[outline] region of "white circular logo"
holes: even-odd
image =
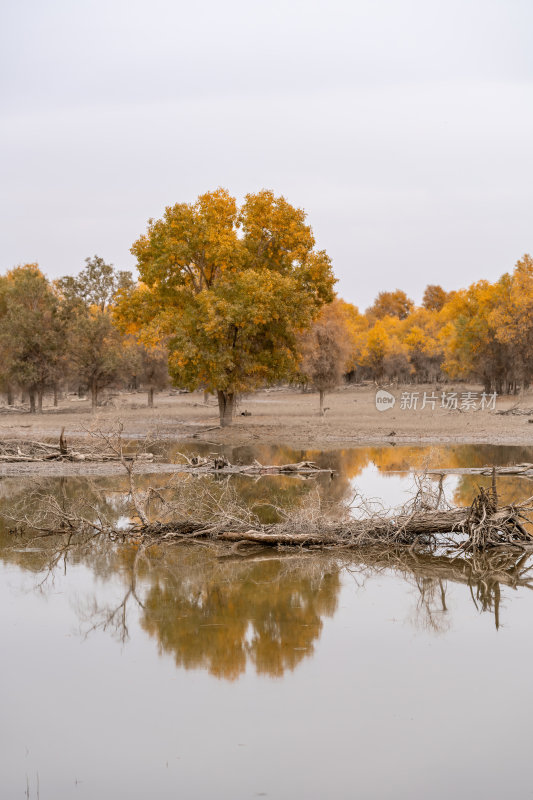
[[[393,394],[383,389],[379,389],[376,393],[375,400],[376,409],[381,412],[386,411],[394,407],[396,400]]]

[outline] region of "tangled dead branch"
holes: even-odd
[[[101,508],[87,500],[70,501],[66,496],[60,499],[37,491],[27,495],[9,517],[16,530],[29,529],[44,535],[54,535],[58,532],[97,532],[113,538],[137,543],[162,542],[228,543],[238,546],[246,544],[280,547],[360,549],[378,546],[386,548],[406,548],[420,552],[436,552],[441,548],[455,549],[464,553],[476,553],[504,545],[524,550],[533,549],[533,536],[530,532],[533,497],[523,503],[498,507],[494,476],[492,490],[481,489],[471,506],[450,508],[443,497],[442,481],[432,489],[426,475],[420,478],[413,498],[400,511],[377,510],[360,499],[355,503],[323,506],[318,490],[307,495],[304,505],[288,509],[265,503],[248,506],[237,492],[229,476],[223,481],[215,481],[209,476],[174,475],[167,486],[141,490],[137,485],[134,464],[123,459],[122,464],[129,480],[128,507],[120,525],[103,515]],[[266,504],[278,521],[268,524],[263,523],[261,514]]]
[[[126,455],[122,437],[122,426],[120,422],[109,432],[87,431],[97,444],[99,453],[119,462],[128,478],[128,506],[119,524],[103,516],[101,506],[84,499],[72,501],[65,495],[60,498],[37,491],[30,493],[9,516],[16,530],[27,529],[48,535],[64,532],[98,533],[139,544],[152,541],[226,542],[236,546],[249,543],[263,546],[360,549],[376,545],[430,552],[445,547],[475,553],[504,545],[533,550],[532,520],[533,497],[523,503],[499,507],[496,486],[496,468],[492,468],[492,488],[480,488],[471,506],[450,508],[444,496],[442,474],[437,487],[426,472],[415,478],[416,486],[412,499],[397,511],[376,507],[359,497],[347,504],[322,505],[318,489],[307,495],[304,504],[290,510],[266,502],[249,506],[236,491],[230,471],[223,480],[213,480],[212,475],[201,473],[234,469],[222,456],[206,459],[184,457],[187,474],[177,470],[167,486],[139,489],[136,466],[139,455]],[[316,464],[307,461],[271,468],[256,463],[246,468],[235,468],[235,472],[270,469],[295,474],[302,470],[315,474],[320,471]],[[30,441],[30,446],[63,458],[68,449],[63,432],[58,446]],[[266,525],[262,512],[266,505],[275,521]]]
[[[109,436],[101,432],[97,433],[100,444],[107,447],[97,446],[77,445],[77,450],[68,447],[63,428],[57,445],[47,442],[6,440],[0,443],[0,463],[62,461],[81,462],[138,461],[150,462],[154,460],[154,455],[150,452],[143,452],[132,454],[125,453],[123,446],[117,447],[117,432],[113,431]]]

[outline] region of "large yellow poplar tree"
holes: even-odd
[[[169,350],[169,372],[175,383],[191,389],[202,388],[217,394],[221,426],[232,422],[235,399],[238,393],[289,376],[298,366],[297,335],[312,323],[323,304],[332,301],[335,280],[327,253],[316,249],[312,230],[305,220],[305,212],[267,190],[247,195],[241,209],[225,189],[218,189],[202,195],[193,204],[181,203],[167,208],[161,220],[149,220],[147,233],[134,242],[132,252],[137,258],[140,281],[134,291],[123,291],[115,315],[121,327],[149,345],[165,339]]]

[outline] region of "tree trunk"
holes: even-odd
[[[30,414],[31,413],[36,413],[35,392],[33,389],[29,390]]]
[[[209,400],[209,392],[205,390],[203,394],[204,394],[204,404],[208,404]]]
[[[38,413],[42,413],[43,409],[43,391],[42,389],[38,389],[37,394],[37,407]]]
[[[153,408],[154,400],[154,388],[150,387],[148,391],[148,406],[149,408]]]
[[[97,381],[93,380],[91,383],[91,409],[92,413],[96,412],[97,408],[98,400],[98,388]]]
[[[12,388],[9,384],[7,387],[7,404],[11,407],[14,403],[14,397]]]
[[[233,420],[234,404],[234,400],[235,396],[234,393],[218,390],[217,393],[221,427],[225,427],[231,425]]]
[[[54,407],[58,407],[58,388],[56,384],[54,384],[53,391],[53,403]]]
[[[324,415],[324,397],[325,393],[324,390],[319,390],[320,413],[320,417]]]
[[[301,533],[301,525],[295,526],[294,531],[287,531],[283,524],[264,525],[251,529],[243,525],[239,530],[237,523],[231,531],[222,523],[216,525],[193,521],[164,523],[179,538],[190,534],[192,541],[203,536],[213,537],[218,540],[235,542],[248,541],[266,545],[337,545],[343,547],[385,547],[405,545],[412,546],[419,537],[430,537],[429,544],[433,543],[435,534],[444,533],[461,537],[467,528],[471,513],[471,506],[459,508],[418,512],[393,518],[376,515],[367,519],[346,521],[323,526],[318,530],[313,528],[307,533]],[[515,510],[512,506],[503,506],[487,517],[487,522],[491,522],[498,531],[503,520],[512,520],[517,532]],[[530,550],[532,546],[530,535],[526,533],[521,539],[516,541],[523,550]],[[495,543],[507,544],[509,531],[502,528]],[[162,526],[157,532],[162,533]],[[424,544],[424,539],[419,543]]]

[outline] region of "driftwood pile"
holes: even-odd
[[[36,441],[21,441],[7,440],[0,443],[0,463],[35,462],[145,462],[152,462],[156,459],[152,452],[144,452],[132,454],[125,453],[121,443],[117,443],[113,437],[102,437],[99,441],[99,446],[90,448],[77,445],[77,449],[69,448],[62,430],[58,444]],[[323,469],[310,460],[280,465],[264,465],[255,460],[251,465],[231,464],[223,455],[213,454],[208,457],[195,456],[189,457],[179,452],[185,463],[176,463],[173,472],[200,475],[215,473],[225,475],[239,474],[253,476],[280,474],[309,477],[322,473],[333,475],[334,471],[330,469]]]
[[[447,505],[444,497],[442,479],[436,492],[428,483],[425,475],[417,480],[418,490],[412,499],[395,514],[390,512],[372,512],[368,506],[361,506],[359,518],[354,518],[354,506],[340,504],[337,508],[323,509],[317,493],[317,506],[310,501],[306,506],[292,510],[277,509],[281,520],[272,524],[263,524],[252,510],[244,507],[236,494],[225,488],[217,497],[209,487],[182,487],[178,502],[162,505],[163,516],[154,521],[144,509],[139,512],[139,523],[132,525],[128,534],[142,541],[155,539],[181,541],[215,540],[224,542],[257,544],[280,547],[361,548],[380,546],[407,548],[434,552],[440,548],[460,549],[465,553],[476,553],[504,545],[533,551],[533,497],[520,504],[498,506],[496,469],[492,470],[492,486],[488,489],[481,487],[470,506],[453,508]]]
[[[155,456],[151,453],[142,453],[132,456],[115,452],[111,450],[101,452],[93,449],[80,447],[75,450],[68,447],[62,431],[58,445],[36,441],[17,441],[7,440],[0,443],[0,463],[35,462],[100,462],[119,461],[123,459],[127,461],[153,461]]]
[[[469,553],[503,545],[518,547],[524,550],[533,550],[533,535],[524,527],[531,522],[528,513],[533,509],[528,505],[505,506],[494,510],[484,507],[482,503],[472,506],[445,510],[419,511],[412,514],[336,522],[324,518],[319,524],[309,525],[305,531],[290,521],[267,525],[257,525],[251,528],[237,522],[230,526],[215,520],[211,522],[196,522],[191,520],[137,525],[131,528],[131,536],[168,541],[192,541],[200,539],[214,539],[218,541],[236,543],[242,542],[273,546],[358,549],[378,545],[433,550],[440,546],[457,548]]]
[[[334,475],[334,470],[327,468],[321,468],[313,461],[304,461],[279,465],[264,465],[256,460],[250,465],[232,464],[223,455],[213,454],[208,457],[195,456],[189,457],[180,452],[179,454],[186,462],[176,464],[176,472],[181,472],[199,475],[213,473],[229,475],[238,474],[255,476],[272,474],[305,475],[309,476],[324,473]]]

